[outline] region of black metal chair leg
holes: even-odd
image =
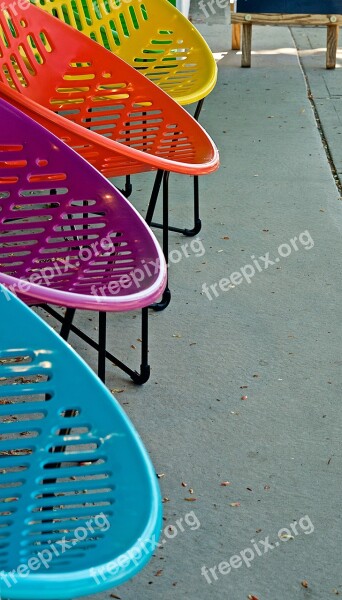
[[[140,372],[132,369],[112,354],[106,348],[106,313],[99,312],[99,338],[98,343],[71,322],[70,330],[91,347],[98,352],[98,368],[99,376],[104,382],[105,376],[105,360],[107,359],[128,375],[137,384],[143,385],[149,379],[150,373],[150,367],[148,361],[148,308],[142,309],[142,347]],[[60,313],[50,306],[46,304],[38,305],[59,322],[63,324],[65,319]]]
[[[191,230],[186,228],[180,231],[184,235],[188,237],[192,237],[196,235],[201,231],[202,225],[200,217],[199,198],[199,178],[196,174],[194,177],[194,226]]]
[[[131,184],[131,179],[130,175],[127,175],[126,177],[125,186],[124,188],[120,190],[125,197],[128,198],[131,196],[133,189],[132,182]]]
[[[198,103],[194,114],[194,118],[197,122],[199,119],[199,117],[203,107],[204,101],[206,99],[202,98]]]
[[[69,336],[74,317],[76,310],[72,308],[67,308],[60,332],[60,336],[66,341],[67,341]]]
[[[165,259],[168,264],[169,246],[169,228],[168,224],[169,216],[169,179],[170,173],[165,171],[163,178],[163,251]],[[149,307],[156,311],[161,311],[165,309],[169,304],[171,300],[171,292],[168,286],[168,281],[164,292],[161,301],[153,304]]]
[[[199,177],[194,175],[194,224],[193,228],[183,228],[171,226],[168,226],[168,230],[173,232],[180,233],[188,237],[192,237],[196,235],[201,231],[202,225],[200,217],[199,196]],[[152,195],[148,212],[148,217],[146,218],[146,222],[155,228],[163,229],[163,224],[152,222],[152,219],[158,195],[157,193],[156,197],[152,192]],[[198,121],[204,102],[204,98],[198,102],[194,116],[194,119]],[[154,204],[152,208],[151,205],[152,198],[154,198]]]
[[[199,198],[199,177],[194,175],[194,225],[192,229],[175,227],[173,226],[168,226],[168,230],[173,232],[180,233],[188,237],[192,237],[196,235],[201,231],[202,225],[200,217]],[[163,224],[158,223],[154,222],[150,222],[146,220],[152,227],[156,228],[163,229]]]
[[[141,328],[142,332],[141,339],[142,339],[141,358],[140,373],[136,373],[130,376],[135,384],[141,385],[147,382],[150,376],[150,367],[148,357],[148,308],[143,308],[141,317],[142,319],[142,324]]]
[[[98,375],[101,380],[105,383],[105,379],[106,347],[106,312],[99,312],[99,340],[98,345],[99,343],[98,354]]]
[[[159,194],[161,186],[163,180],[164,172],[163,170],[158,170],[157,173],[154,184],[149,204],[145,220],[148,225],[151,225],[151,223],[155,209]]]

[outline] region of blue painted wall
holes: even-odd
[[[329,14],[333,13],[338,14],[342,14],[342,0],[237,0],[237,11],[240,12],[263,13],[271,13],[310,14]]]

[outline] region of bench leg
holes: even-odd
[[[326,66],[327,69],[334,69],[336,66],[336,60],[338,44],[339,34],[339,25],[327,25],[327,43]]]
[[[242,40],[242,56],[241,67],[247,68],[251,67],[251,54],[252,32],[252,23],[244,23],[242,27],[243,31]]]
[[[235,50],[240,50],[241,48],[241,25],[239,24],[233,24],[232,27],[232,49]]]
[[[232,50],[240,50],[241,48],[241,25],[239,24],[232,24]],[[230,7],[232,14],[235,10],[235,8],[233,2],[232,4],[231,2]]]

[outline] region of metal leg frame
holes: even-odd
[[[108,359],[120,369],[130,376],[134,383],[141,385],[147,382],[150,376],[150,366],[148,362],[148,308],[142,308],[141,343],[141,359],[140,372],[133,370],[109,352],[106,349],[106,313],[99,311],[99,338],[98,343],[73,324],[73,318],[75,313],[75,309],[67,309],[65,317],[48,305],[42,303],[41,307],[49,314],[62,324],[61,333],[62,338],[67,340],[70,332],[74,333],[98,352],[98,374],[101,380],[105,383],[105,360]]]
[[[200,217],[199,194],[199,178],[196,174],[194,177],[194,226],[192,229],[175,227],[173,226],[168,226],[169,231],[180,233],[188,237],[192,237],[198,234],[201,230],[202,225]],[[198,120],[204,103],[204,98],[198,102],[194,116],[195,120],[199,121]],[[152,227],[163,229],[163,224],[152,222],[153,212],[150,216],[150,221],[146,220]],[[156,180],[157,183],[157,177]]]
[[[133,189],[133,187],[131,181],[131,176],[127,174],[125,184],[125,188],[120,190],[123,195],[127,198],[128,198],[131,196]]]
[[[170,173],[166,172],[158,171],[157,177],[162,177],[163,183],[163,252],[167,263],[168,263],[169,245],[169,236],[168,234],[169,230],[168,223],[169,213],[168,215],[169,207],[168,208],[169,200],[169,179]],[[156,311],[161,311],[165,309],[169,304],[171,300],[171,292],[168,286],[168,280],[162,298],[160,302],[152,304],[150,307]]]

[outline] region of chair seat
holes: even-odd
[[[0,9],[1,23],[5,38],[0,38],[0,63],[3,75],[0,95],[40,122],[77,151],[107,177],[111,177],[156,169],[160,169],[193,175],[210,173],[218,169],[218,152],[208,135],[189,114],[160,89],[123,61],[79,32],[59,21],[35,6],[27,10],[19,6],[14,10],[9,7]]]
[[[1,490],[0,528],[1,534],[0,561],[1,597],[10,600],[67,600],[100,592],[123,583],[135,575],[149,560],[156,546],[161,526],[161,501],[155,471],[140,438],[121,407],[95,375],[68,345],[30,309],[0,286],[1,335],[0,350],[0,448]]]
[[[166,264],[158,242],[143,219],[118,190],[71,149],[14,107],[0,99],[0,119],[2,124],[0,135],[0,280],[31,304],[45,303],[94,310],[122,311],[139,309],[147,306],[158,298],[163,291],[166,280]]]

